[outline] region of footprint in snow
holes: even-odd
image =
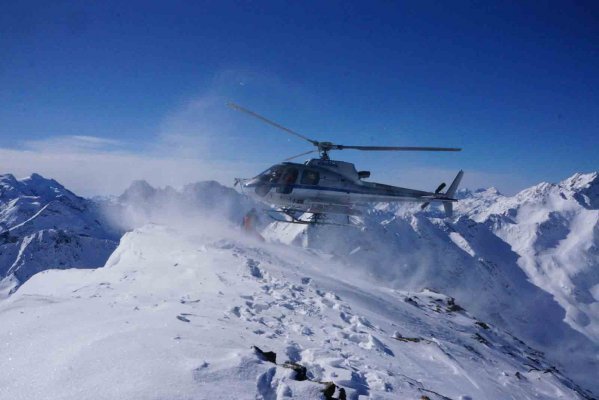
[[[230,313],[234,315],[239,318],[241,317],[240,308],[239,306],[235,306],[230,309],[229,312]]]
[[[351,322],[352,316],[347,314],[344,312],[340,312],[339,316],[345,323],[350,324],[351,324]]]
[[[263,279],[264,277],[262,272],[260,268],[259,269],[260,262],[257,261],[253,259],[249,258],[248,260],[247,258],[246,264],[250,272],[251,276],[252,276],[258,279]]]
[[[301,355],[302,350],[301,346],[294,342],[291,342],[286,348],[285,352],[289,361],[296,363],[300,362],[302,358]]]
[[[254,312],[259,313],[263,311],[268,310],[271,306],[272,305],[268,304],[255,303],[251,301],[246,301],[245,303],[247,307],[251,310],[256,311]]]
[[[180,315],[179,314],[176,318],[181,321],[189,323],[190,321],[189,319],[184,316]]]

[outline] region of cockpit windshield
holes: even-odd
[[[270,190],[274,185],[276,185],[283,175],[285,170],[285,166],[281,165],[277,165],[268,169],[252,179],[249,183],[255,186],[255,193],[261,197],[264,197]]]
[[[277,183],[278,181],[281,177],[284,171],[284,166],[278,165],[268,169],[262,173],[257,177],[261,183]]]

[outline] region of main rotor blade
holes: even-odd
[[[339,145],[335,145],[335,149],[340,150],[347,149],[351,149],[367,151],[461,151],[461,148],[430,147],[408,147],[386,146],[353,146]]]
[[[316,153],[319,151],[315,150],[309,150],[311,151],[304,152],[288,158],[287,158],[282,161],[289,161],[296,158],[312,153]]]
[[[309,142],[317,146],[318,142],[290,129],[283,126],[260,115],[250,110],[231,102],[230,101],[227,105],[231,108],[241,112],[245,113],[258,119],[268,124],[300,138]]]

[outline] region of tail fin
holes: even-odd
[[[450,186],[447,191],[446,194],[447,197],[454,198],[456,192],[459,185],[464,174],[464,170],[460,170],[459,172]]]
[[[460,183],[464,173],[463,170],[460,170],[445,194],[446,197],[453,199]],[[444,209],[447,217],[451,217],[453,214],[453,206],[452,201],[443,201]]]

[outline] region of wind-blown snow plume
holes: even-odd
[[[172,226],[195,226],[205,230],[216,229],[220,226],[227,225],[239,225],[244,215],[252,208],[258,206],[252,200],[241,195],[233,189],[222,185],[214,181],[206,181],[185,185],[180,191],[171,187],[155,188],[145,181],[135,181],[118,197],[98,200],[108,219],[115,225],[124,230],[129,230],[137,228],[149,223],[157,223]]]

